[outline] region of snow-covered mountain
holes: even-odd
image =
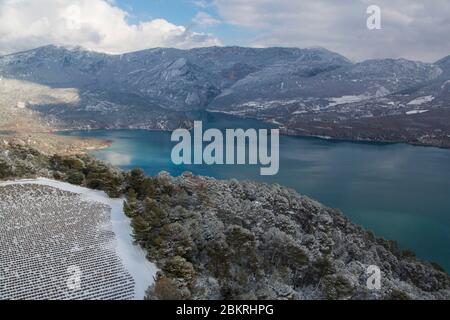
[[[354,64],[338,54],[322,49],[299,49],[279,48],[257,49],[234,47],[226,47],[200,48],[186,51],[174,49],[153,49],[121,55],[109,55],[86,51],[79,48],[69,48],[49,46],[0,58],[0,72],[4,76],[57,87],[73,87],[93,91],[109,91],[135,94],[159,104],[168,109],[187,110],[204,108],[211,103],[226,108],[229,103],[244,102],[254,98],[271,99],[314,98],[324,98],[353,95],[380,96],[418,85],[436,78],[443,72],[439,66],[400,59],[372,60]]]
[[[315,119],[338,122],[344,119],[356,119],[403,114],[417,110],[420,105],[431,107],[448,107],[450,84],[450,56],[432,64],[399,59],[370,60],[358,63],[353,63],[341,55],[324,49],[215,47],[186,50],[159,48],[119,55],[110,55],[88,51],[78,48],[48,46],[28,51],[0,57],[0,76],[57,88],[70,88],[78,90],[80,98],[75,105],[59,104],[38,105],[32,107],[55,122],[60,121],[70,127],[127,127],[153,129],[169,129],[184,124],[185,112],[204,109],[254,117],[280,123],[293,133],[298,129],[296,119],[304,120],[313,115]]]
[[[168,109],[179,110],[188,110],[204,108],[225,90],[241,80],[250,81],[256,77],[263,78],[265,74],[269,75],[269,82],[273,82],[281,75],[275,72],[281,68],[283,74],[293,68],[291,78],[318,73],[350,64],[344,57],[322,49],[286,49],[282,48],[254,49],[233,47],[223,48],[202,48],[185,51],[174,49],[153,49],[121,55],[108,55],[85,51],[79,48],[70,48],[50,46],[40,48],[0,58],[0,71],[3,76],[58,87],[74,87],[85,90],[123,92],[129,94],[136,94]]]

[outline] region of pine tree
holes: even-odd
[[[133,218],[134,217],[138,214],[137,211],[137,196],[135,191],[133,189],[128,190],[127,199],[124,203],[124,212],[129,218]]]
[[[141,246],[146,247],[146,245],[148,241],[149,233],[151,229],[147,221],[142,217],[138,215],[132,218],[132,220],[133,236],[136,242],[140,244]]]
[[[149,224],[152,228],[157,229],[162,228],[164,225],[169,223],[168,215],[167,212],[159,207],[157,202],[150,198],[146,198],[144,202],[144,214]]]

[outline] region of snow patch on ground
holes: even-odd
[[[428,110],[413,110],[406,112],[407,115],[411,115],[424,113],[430,111]]]
[[[17,104],[17,108],[20,109],[25,109],[26,107],[26,103],[21,101],[20,100]]]
[[[445,81],[441,87],[442,91],[447,85],[450,85],[450,80],[446,80],[448,81]]]
[[[332,98],[329,99],[330,103],[329,102],[328,107],[333,107],[339,105],[358,102],[365,100],[368,98],[366,95],[357,95],[359,96],[351,95],[347,95],[349,96],[345,96]]]
[[[110,199],[107,194],[101,191],[93,190],[65,183],[44,178],[40,178],[32,180],[23,180],[0,182],[0,186],[4,186],[20,184],[29,184],[42,185],[56,188],[61,190],[78,194],[85,200],[100,203],[111,207],[111,216],[112,228],[115,235],[116,245],[115,249],[124,266],[134,279],[136,284],[135,289],[135,299],[142,300],[148,287],[154,283],[154,279],[158,270],[156,266],[147,260],[145,251],[133,243],[131,221],[123,212],[123,199]]]
[[[299,110],[294,112],[293,111],[292,115],[304,114],[308,112],[309,111],[303,110]]]
[[[420,97],[413,100],[408,103],[408,105],[422,105],[422,104],[430,102],[434,100],[435,98],[432,96],[423,96],[425,97]]]

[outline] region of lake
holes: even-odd
[[[379,236],[398,241],[402,248],[414,250],[420,258],[437,262],[450,272],[450,150],[427,147],[420,147],[403,144],[395,144],[348,142],[308,138],[281,136],[280,141],[280,170],[277,176],[260,176],[259,166],[237,165],[188,165],[176,166],[171,161],[171,152],[175,143],[170,142],[171,132],[134,130],[65,131],[63,135],[101,138],[113,141],[111,148],[90,152],[94,156],[126,170],[136,167],[142,167],[148,175],[154,175],[164,170],[174,175],[179,175],[185,171],[222,179],[236,178],[240,180],[252,180],[279,184],[293,188],[300,193],[311,197],[328,206],[341,209],[352,221],[374,231]],[[269,126],[256,121],[215,114],[209,114],[202,117],[205,127],[226,128],[263,128]]]

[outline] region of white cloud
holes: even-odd
[[[220,20],[217,19],[205,12],[198,12],[196,16],[194,17],[193,22],[196,25],[204,27],[208,27],[216,25],[221,23]]]
[[[211,6],[212,4],[212,0],[192,0],[191,2],[198,7],[204,9]]]
[[[4,54],[32,48],[48,44],[81,46],[93,50],[112,53],[120,53],[154,47],[169,47],[186,48],[216,45],[220,45],[220,40],[209,34],[192,32],[183,26],[177,26],[163,19],[156,19],[136,24],[131,24],[126,21],[128,13],[114,5],[113,0],[0,0],[0,54]]]
[[[450,53],[450,1],[446,0],[425,1],[421,0],[296,0],[213,0],[218,12],[224,22],[252,29],[257,35],[250,45],[257,46],[293,46],[300,47],[321,46],[339,52],[354,60],[360,60],[369,58],[400,57],[428,61],[434,61]],[[367,7],[373,4],[380,6],[382,15],[382,30],[370,30],[366,29]]]

